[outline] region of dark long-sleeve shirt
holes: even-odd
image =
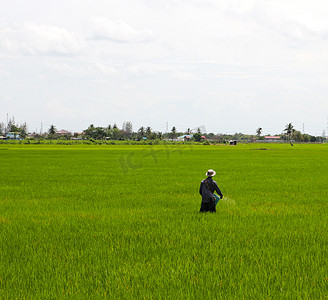
[[[210,190],[207,187],[206,182],[205,184],[205,180],[206,179],[202,180],[200,187],[199,192],[202,197],[202,202],[207,203],[208,203],[211,201],[213,201],[213,194],[215,190],[222,199],[222,193],[217,184],[212,178],[213,177],[208,177],[206,180]]]

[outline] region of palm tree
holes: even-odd
[[[48,131],[48,132],[50,135],[54,135],[55,134],[57,130],[55,126],[53,125],[51,125]]]
[[[258,138],[260,137],[262,132],[262,128],[260,126],[256,131]]]
[[[290,143],[293,147],[293,145],[291,141],[291,137],[295,131],[294,126],[293,127],[292,123],[288,123],[290,124],[287,124],[284,130],[287,133],[285,133],[287,137],[287,139]]]
[[[145,134],[145,130],[143,126],[139,128],[138,131],[138,137],[139,139],[143,138]]]
[[[176,133],[176,127],[174,126],[171,131],[172,141],[175,137]]]
[[[147,127],[146,130],[146,134],[147,138],[150,138],[150,136],[152,132],[151,127]]]

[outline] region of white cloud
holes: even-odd
[[[153,32],[149,29],[145,29],[139,30],[124,22],[119,20],[110,20],[103,17],[96,17],[91,19],[92,35],[93,39],[105,40],[109,40],[114,42],[127,43],[142,43],[151,41],[155,38]]]
[[[118,72],[114,67],[100,62],[89,63],[83,62],[79,62],[75,64],[67,62],[63,63],[55,61],[50,61],[52,62],[47,62],[45,66],[46,66],[47,70],[58,73],[62,76],[67,77],[88,77],[109,76],[114,75]]]
[[[62,100],[58,99],[50,99],[46,104],[46,109],[57,117],[64,118],[73,118],[77,116],[77,112],[75,108],[69,105]]]
[[[192,8],[201,9],[208,9],[208,8],[212,9],[216,7],[219,3],[215,0],[159,0],[155,1],[151,0],[144,0],[144,3],[150,7],[153,7],[154,9],[161,10],[165,9],[163,10],[173,11],[177,8],[194,7]]]
[[[63,28],[52,26],[41,25],[32,23],[25,23],[23,24],[19,24],[12,26],[8,25],[0,27],[0,49],[2,49],[12,53],[20,53],[30,55],[75,55],[79,53],[82,47],[82,42],[76,35]]]
[[[127,75],[134,78],[138,78],[154,76],[156,72],[150,65],[132,65],[122,70],[127,74]]]
[[[256,24],[259,28],[263,28],[269,36],[277,41],[287,43],[293,43],[297,42],[300,47],[305,46],[306,43],[324,40],[326,37],[328,26],[328,21],[325,28],[324,23],[320,21],[316,23],[316,19],[304,14],[291,13],[291,11],[297,7],[291,7],[290,10],[284,9],[284,5],[276,5],[272,3],[265,6],[258,3],[256,3],[251,7],[250,7],[245,15],[241,12],[237,13],[236,10],[231,14],[236,14],[238,20],[243,19],[250,24]]]
[[[197,80],[198,78],[194,73],[190,72],[184,72],[178,71],[173,74],[173,77],[178,79],[182,81],[190,81]]]
[[[261,0],[184,0],[98,1],[85,0],[76,5],[76,0],[58,0],[61,5],[39,0],[32,0],[15,10],[16,1],[7,1],[2,8],[5,19],[0,20],[0,70],[3,110],[14,113],[18,120],[52,120],[59,127],[82,129],[93,123],[98,125],[115,122],[119,124],[128,119],[137,124],[154,126],[158,130],[162,130],[165,122],[185,128],[208,123],[208,111],[218,112],[219,117],[211,121],[214,133],[224,127],[229,132],[247,127],[254,131],[258,126],[280,128],[292,117],[317,127],[323,115],[326,121],[327,109],[326,99],[328,51],[327,35],[328,31],[327,5],[324,0],[305,1]],[[44,109],[36,114],[34,106],[36,101]],[[7,97],[13,101],[3,101]]]

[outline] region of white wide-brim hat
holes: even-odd
[[[216,173],[213,169],[209,169],[206,174],[206,176],[211,177],[216,175]]]

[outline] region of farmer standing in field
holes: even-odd
[[[220,198],[216,195],[214,193],[215,190],[221,198],[222,200],[223,196],[223,195],[217,184],[212,178],[212,177],[216,175],[216,174],[215,170],[209,169],[206,174],[207,178],[203,180],[202,181],[200,187],[199,192],[202,197],[200,212],[216,212],[216,205],[218,201]]]

